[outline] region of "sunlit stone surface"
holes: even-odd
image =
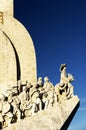
[[[34,83],[36,83],[37,78],[36,65],[36,60],[34,46],[31,38],[29,34],[22,24],[14,18],[12,14],[13,14],[13,0],[0,0],[0,36],[0,88],[2,91],[4,86],[4,90],[9,87],[14,85],[15,86],[18,82],[22,82],[22,84],[25,84],[26,80],[29,80],[29,82]]]
[[[23,25],[17,20],[13,17],[13,0],[0,0],[0,129],[7,130],[67,130],[68,127],[79,106],[80,101],[78,97],[74,95],[74,88],[72,84],[71,83],[74,79],[72,75],[70,74],[66,74],[66,64],[61,64],[60,69],[61,75],[60,80],[61,81],[54,86],[52,82],[50,82],[48,77],[43,77],[45,78],[39,77],[37,81],[37,76],[36,59],[34,46],[31,38],[29,34]]]

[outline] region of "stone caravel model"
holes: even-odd
[[[13,17],[13,0],[0,0],[0,129],[9,130],[67,130],[68,127],[73,117],[79,106],[79,101],[78,97],[74,95],[74,88],[72,84],[71,83],[74,79],[72,75],[66,73],[66,64],[61,64],[60,69],[61,74],[60,81],[59,83],[54,86],[51,82],[50,82],[48,77],[44,77],[44,83],[42,76],[37,79],[36,64],[36,59],[34,47],[32,40],[29,34],[22,24],[17,20]]]

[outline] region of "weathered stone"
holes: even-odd
[[[13,7],[13,0],[0,0],[0,11],[4,13],[4,15],[14,16],[12,15],[14,14]]]
[[[29,34],[22,24],[17,20],[13,17],[13,0],[0,0],[0,129],[7,130],[67,130],[68,127],[75,113],[79,106],[79,100],[77,96],[74,96],[73,87],[71,83],[74,79],[72,75],[66,73],[66,64],[62,64],[60,68],[61,74],[61,78],[59,83],[54,87],[52,83],[50,82],[48,77],[44,77],[44,84],[42,81],[42,77],[39,78],[37,83],[36,77],[37,79],[36,66],[36,59],[34,46],[31,38]]]
[[[0,12],[2,12],[3,21],[0,24],[0,89],[3,90],[3,86],[5,90],[5,88],[9,88],[11,86],[15,86],[19,80],[23,83],[21,84],[25,84],[26,80],[29,80],[29,82],[34,83],[36,83],[37,77],[36,70],[36,59],[34,47],[32,40],[29,34],[22,24],[17,20],[15,18],[14,19],[10,13],[9,15],[10,11],[9,8],[11,8],[11,12],[13,12],[13,5],[12,7],[13,0],[0,0]],[[8,15],[4,14],[6,11]],[[6,5],[7,3],[7,7]],[[8,5],[9,3],[9,7]]]
[[[10,124],[10,127],[8,128],[4,128],[4,130],[67,130],[67,128],[69,125],[68,121],[67,121],[73,112],[74,111],[78,108],[79,104],[79,100],[77,96],[74,96],[74,97],[70,99],[65,101],[64,103],[60,104],[59,103],[52,107],[47,109],[44,111],[39,112],[35,115],[30,117],[28,117],[23,120],[21,120],[14,124]],[[63,126],[66,122],[66,126],[64,129],[64,126]]]

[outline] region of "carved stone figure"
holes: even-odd
[[[74,95],[73,92],[73,87],[71,83],[69,82],[72,82],[74,79],[72,75],[68,73],[67,75],[66,70],[66,66],[68,65],[64,64],[61,64],[60,69],[61,75],[60,79],[60,83],[55,86],[55,90],[60,99],[62,98],[62,101],[64,99],[65,100],[70,98]]]
[[[43,109],[47,109],[48,107],[49,102],[48,95],[45,91],[43,94],[42,102],[43,100]]]
[[[58,96],[59,103],[60,103],[67,99],[66,92],[67,91],[66,88],[67,88],[66,84],[62,83],[58,83],[60,84],[56,84],[55,89],[56,93]]]
[[[73,87],[71,83],[74,79],[72,75],[66,73],[66,64],[61,64],[60,68],[61,76],[60,83],[55,86],[50,82],[48,77],[44,77],[44,82],[42,81],[43,79],[42,77],[39,77],[37,82],[36,56],[35,51],[35,50],[32,39],[31,38],[29,34],[23,25],[13,17],[14,12],[13,11],[13,6],[14,0],[0,0],[0,125],[1,129],[5,127],[11,125],[9,124],[19,121],[22,117],[22,119],[27,116],[31,116],[37,113],[37,112],[41,112],[41,110],[45,111],[48,107],[53,107],[55,103],[59,102],[60,103],[73,97],[74,93],[73,92]],[[52,111],[50,113],[48,110],[48,115],[55,115],[57,116],[59,114],[56,114],[58,110],[56,109],[55,113],[53,110],[49,109],[47,109]],[[54,128],[51,127],[51,124],[49,130],[56,130],[53,121],[56,119],[51,116]],[[43,123],[45,127],[45,128],[42,129],[48,129],[47,124],[47,122],[45,125],[45,118],[43,118]],[[42,126],[40,120],[37,120],[39,124],[39,128],[37,130]],[[13,127],[12,130],[16,129],[17,128]],[[33,129],[32,127],[28,128],[29,129]],[[59,116],[62,118],[63,115]],[[56,124],[57,126],[57,120],[56,122],[55,120]],[[50,122],[48,119],[48,120],[50,125]],[[17,129],[21,129],[20,127]],[[30,124],[33,124],[33,120],[32,123]]]
[[[45,110],[45,109],[53,107],[56,103],[61,103],[68,99],[72,98],[74,94],[73,89],[73,87],[71,83],[74,79],[74,77],[70,74],[68,73],[67,75],[66,70],[66,64],[61,64],[60,69],[61,75],[60,82],[54,86],[51,82],[50,82],[48,77],[44,77],[44,82],[43,84],[42,77],[39,77],[37,83],[32,85],[32,84],[27,80],[25,84],[20,84],[22,83],[18,82],[17,86],[10,86],[10,89],[6,90],[4,94],[0,94],[3,96],[0,96],[0,122],[1,128],[8,126],[16,121],[20,120],[20,119],[28,116],[28,117],[33,115],[37,113],[37,112],[41,112],[41,110]]]
[[[53,91],[49,91],[48,94],[49,105],[47,106],[49,107],[53,106],[55,101],[54,92]]]
[[[32,115],[34,115],[34,113],[35,113],[42,110],[42,102],[39,96],[39,92],[36,87],[36,85],[34,85],[30,91],[31,98],[32,104],[33,102],[32,109]]]
[[[12,102],[13,108],[13,113],[19,121],[21,118],[21,112],[20,107],[21,101],[19,97],[18,96],[14,96],[13,99],[13,104]]]
[[[7,97],[4,96],[6,95],[2,95],[1,101],[2,103],[2,109],[3,107],[2,112],[2,116],[4,120],[3,125],[4,127],[4,125],[7,126],[5,125],[9,126],[12,120],[13,116],[12,109],[11,108],[11,104],[7,101]]]
[[[74,96],[74,88],[72,84],[71,83],[73,80],[74,82],[74,77],[70,74],[68,74],[68,78],[69,80],[68,84],[67,93],[66,94],[68,99]]]
[[[68,65],[64,64],[61,64],[60,69],[61,75],[60,79],[60,83],[68,83],[69,82],[68,79],[66,72],[66,66]]]
[[[31,112],[32,108],[33,102],[32,104],[31,100],[26,101],[28,100],[24,101],[25,102],[21,103],[20,107],[22,114],[23,119],[25,117],[31,116],[32,114],[32,110]]]
[[[44,92],[48,94],[47,95],[48,100],[47,103],[48,101],[47,105],[51,105],[52,104],[53,106],[54,100],[54,87],[52,83],[50,82],[48,77],[45,77],[44,80],[44,84],[43,89],[44,87]]]
[[[23,90],[20,94],[19,97],[21,99],[21,103],[26,102],[24,101],[29,100],[29,93],[27,92],[27,88],[25,86]]]
[[[29,83],[27,79],[26,84],[26,92],[28,92],[29,94],[30,89],[32,86],[30,82]]]
[[[41,88],[43,86],[42,77],[39,77],[37,83]]]
[[[52,83],[50,82],[48,77],[45,77],[44,80],[44,86],[43,84],[44,91],[48,92],[49,91],[53,91],[54,89],[54,87]]]
[[[42,77],[39,77],[37,83],[37,87],[40,92],[41,93],[42,93],[44,89],[43,88],[43,84]]]

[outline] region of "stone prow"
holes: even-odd
[[[69,126],[73,118],[76,113],[76,112],[78,109],[80,105],[80,101],[79,100],[75,107],[73,111],[71,113],[68,118],[65,122],[61,128],[61,130],[67,130],[67,129]]]
[[[14,0],[0,0],[0,130],[3,128],[5,130],[66,130],[68,127],[79,106],[80,101],[79,100],[77,96],[74,96],[74,88],[72,84],[71,83],[74,79],[72,75],[68,73],[67,75],[66,70],[66,64],[61,64],[60,69],[61,74],[60,78],[60,82],[54,86],[50,81],[48,77],[44,77],[44,83],[42,77],[37,78],[37,70],[36,57],[34,45],[32,39],[30,35],[23,25],[16,19],[13,17],[14,11],[13,12],[14,7],[13,6]]]
[[[28,129],[33,130],[67,130],[68,127],[78,108],[80,104],[80,102],[77,96],[74,96],[74,97],[68,100],[67,100],[60,104],[61,103],[59,103],[54,106],[43,111],[38,112],[37,114],[30,117],[27,117],[23,120],[21,120],[14,124],[10,125],[11,126],[3,129],[6,130],[30,130]]]

